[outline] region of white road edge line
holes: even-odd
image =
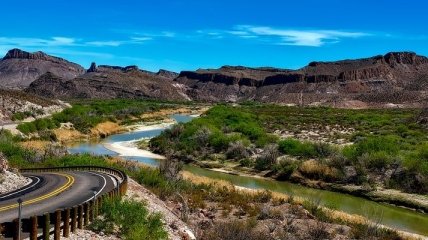
[[[39,177],[33,176],[31,176],[37,178],[37,182],[36,182],[33,184],[32,184],[29,186],[21,190],[14,192],[11,193],[5,196],[1,197],[0,198],[1,199],[8,197],[12,195],[17,194],[21,192],[25,191],[33,187],[39,183],[41,181]]]
[[[107,181],[105,177],[104,176],[94,172],[90,172],[93,174],[101,177],[104,179],[104,183],[102,188],[98,191],[97,192],[95,195],[96,198],[99,194],[101,194],[104,189],[106,186]],[[93,199],[94,197],[95,196],[91,196],[88,200],[84,201],[84,203],[89,201]]]

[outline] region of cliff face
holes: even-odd
[[[0,87],[7,88],[25,88],[33,81],[47,72],[51,72],[58,76],[67,79],[72,79],[84,73],[86,71],[79,65],[60,58],[50,56],[42,52],[29,53],[18,49],[11,49],[0,61]]]
[[[428,87],[428,58],[409,52],[392,52],[385,55],[362,59],[331,62],[312,62],[307,66],[297,70],[290,70],[266,68],[226,67],[213,70],[212,69],[181,72],[176,81],[189,87],[186,93],[196,99],[207,101],[237,101],[254,100],[258,101],[297,104],[320,104],[335,105],[344,101],[360,101],[370,103],[405,103],[426,104]]]

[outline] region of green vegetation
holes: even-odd
[[[292,214],[297,214],[302,208],[293,202],[293,198],[283,199],[274,198],[271,192],[267,191],[254,193],[242,191],[232,187],[218,185],[210,182],[196,184],[166,173],[179,173],[180,165],[172,164],[174,161],[166,161],[166,166],[156,169],[138,167],[134,164],[125,162],[112,162],[106,157],[87,155],[59,155],[35,152],[23,148],[18,144],[21,139],[14,137],[7,131],[0,131],[0,151],[4,153],[12,167],[29,167],[86,165],[107,166],[123,170],[131,177],[148,188],[162,199],[182,203],[182,218],[187,220],[187,213],[199,213],[200,209],[206,209],[208,203],[217,205],[214,209],[221,209],[223,217],[243,216],[249,220],[243,225],[237,222],[218,222],[210,229],[203,232],[208,239],[222,239],[237,236],[243,236],[247,239],[269,239],[270,234],[264,235],[254,229],[257,219],[283,219],[283,213],[279,211],[264,210],[263,205],[278,206],[289,203]],[[111,201],[104,202],[101,209],[102,217],[96,219],[90,226],[92,230],[117,234],[125,239],[141,239],[142,235],[150,239],[166,239],[167,237],[160,215],[149,214],[146,207],[143,203],[127,200],[112,199]],[[373,229],[379,231],[376,235],[377,239],[387,239],[391,237],[399,239],[392,231],[386,231],[365,225],[356,225],[345,223],[350,226],[356,239],[361,236],[362,240],[370,234]],[[335,223],[335,219],[331,219],[317,206],[307,206],[312,213],[323,221]],[[328,236],[325,223],[321,223],[310,230],[309,234],[315,238],[319,236]],[[291,227],[294,217],[286,221]],[[286,228],[289,233],[294,235],[292,228]],[[288,164],[283,164],[286,169]]]
[[[178,125],[150,141],[153,150],[162,154],[167,154],[185,162],[215,160],[223,164],[225,160],[236,165],[237,170],[251,168],[257,171],[270,171],[269,175],[281,179],[293,178],[293,173],[299,173],[307,178],[332,182],[366,185],[378,185],[389,188],[394,188],[413,193],[428,193],[428,131],[415,120],[421,111],[416,109],[380,109],[358,110],[324,108],[320,107],[309,108],[287,107],[272,105],[247,104],[240,106],[219,105],[212,108],[203,116],[188,123]],[[342,145],[332,144],[340,138],[344,142],[352,142],[352,145]],[[315,134],[318,140],[299,140],[299,136],[308,139]],[[281,132],[287,132],[286,138],[282,136]]]
[[[25,119],[26,118],[33,116],[33,113],[29,111],[24,111],[26,112],[17,112],[12,115],[11,120],[14,121],[21,121]]]
[[[91,229],[97,232],[103,232],[109,234],[113,234],[117,226],[120,235],[123,239],[138,240],[143,236],[148,239],[167,239],[167,233],[164,229],[160,214],[149,214],[149,213],[144,203],[128,200],[122,200],[118,198],[104,201],[101,207],[101,213],[102,217],[97,218],[90,226]]]
[[[140,117],[144,113],[156,111],[162,108],[171,108],[176,107],[183,103],[166,102],[142,100],[122,99],[114,99],[110,100],[96,100],[76,101],[72,103],[72,107],[66,109],[59,113],[53,114],[51,118],[41,119],[26,123],[21,123],[18,127],[19,130],[25,134],[43,131],[44,130],[56,128],[60,126],[60,123],[65,123],[69,122],[73,124],[74,128],[83,133],[88,133],[93,127],[102,122],[109,121],[126,123]]]

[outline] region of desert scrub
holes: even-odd
[[[270,171],[270,176],[277,176],[281,179],[286,179],[295,171],[301,171],[303,177],[331,182],[361,184],[374,183],[383,187],[391,187],[408,192],[427,193],[428,171],[428,164],[425,160],[428,130],[416,120],[422,111],[415,109],[378,109],[358,110],[311,107],[301,108],[262,104],[244,104],[239,106],[219,105],[212,108],[202,116],[178,127],[166,131],[159,136],[151,139],[150,146],[153,151],[162,154],[169,154],[174,158],[185,162],[204,161],[215,155],[227,156],[224,161],[216,160],[220,165],[229,160],[238,162],[244,167],[250,167],[257,171]],[[351,146],[329,144],[321,140],[313,141],[296,139],[295,133],[314,131],[314,129],[326,131],[329,137],[346,139],[345,143],[353,142]],[[285,156],[298,160],[292,165],[277,162]],[[277,143],[279,153],[268,154],[267,147]],[[394,172],[391,177],[378,177],[385,172]],[[332,128],[340,129],[344,132],[328,132]],[[309,163],[302,164],[309,160],[314,160]],[[337,141],[338,144],[343,144],[343,141]],[[314,167],[321,167],[316,171]]]
[[[185,103],[165,102],[149,100],[117,99],[112,99],[110,100],[96,100],[74,101],[71,108],[64,109],[62,112],[54,114],[49,118],[43,119],[39,119],[35,121],[18,125],[18,129],[25,134],[27,134],[43,130],[55,128],[60,126],[60,123],[65,123],[70,122],[79,131],[83,133],[89,133],[91,128],[95,127],[98,124],[106,121],[130,123],[134,119],[138,119],[142,114],[155,111],[166,108],[176,108],[190,103]]]
[[[156,240],[167,239],[167,233],[164,228],[164,224],[162,223],[160,214],[150,214],[147,209],[146,205],[141,202],[138,202],[130,200],[122,200],[119,198],[115,198],[104,201],[101,207],[101,217],[98,217],[90,226],[91,229],[97,232],[103,232],[109,234],[115,234],[120,236],[125,239],[134,240],[141,239],[144,235],[144,238]]]

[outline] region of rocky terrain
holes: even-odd
[[[5,88],[25,88],[33,81],[42,75],[49,71],[65,79],[72,79],[84,73],[84,69],[80,65],[73,63],[61,58],[50,56],[42,52],[29,53],[18,49],[11,49],[0,61],[0,87]]]
[[[187,94],[194,99],[206,101],[228,101],[233,102],[251,100],[266,102],[312,105],[320,104],[341,107],[361,107],[381,105],[392,106],[403,104],[414,106],[420,106],[427,103],[428,77],[428,58],[409,52],[392,52],[385,55],[362,59],[331,62],[311,62],[307,66],[297,70],[290,70],[263,68],[223,67],[219,69],[199,70],[192,72],[186,71],[181,73],[175,81],[187,85]]]
[[[368,58],[330,62],[312,62],[300,69],[295,70],[271,68],[251,68],[239,66],[225,66],[218,69],[199,69],[195,71],[183,71],[179,74],[164,69],[156,73],[140,69],[136,66],[123,67],[92,64],[86,72],[82,67],[62,59],[47,55],[41,52],[29,53],[13,48],[0,62],[0,86],[9,88],[18,87],[27,87],[26,92],[54,98],[96,98],[100,99],[123,98],[141,98],[171,100],[192,100],[212,102],[233,102],[254,101],[298,105],[318,105],[349,108],[384,107],[420,107],[428,104],[428,58],[412,52],[393,52]]]
[[[15,90],[4,90],[0,89],[0,124],[3,125],[12,121],[23,120],[27,118],[33,118],[42,117],[61,110],[67,105],[64,103],[47,99]]]
[[[67,79],[50,72],[46,73],[30,84],[26,91],[30,93],[42,95],[54,98],[88,98],[101,99],[124,98],[142,98],[172,100],[185,100],[187,96],[181,91],[182,87],[173,83],[172,78],[175,74],[165,71],[159,71],[159,73],[153,73],[140,70],[135,66],[120,67],[103,65],[99,66],[92,64],[88,71],[84,74],[72,79]]]
[[[30,180],[16,173],[14,173],[14,170],[9,168],[7,159],[6,159],[4,155],[0,151],[0,195],[3,194],[13,191],[25,186],[25,185],[29,184]]]

